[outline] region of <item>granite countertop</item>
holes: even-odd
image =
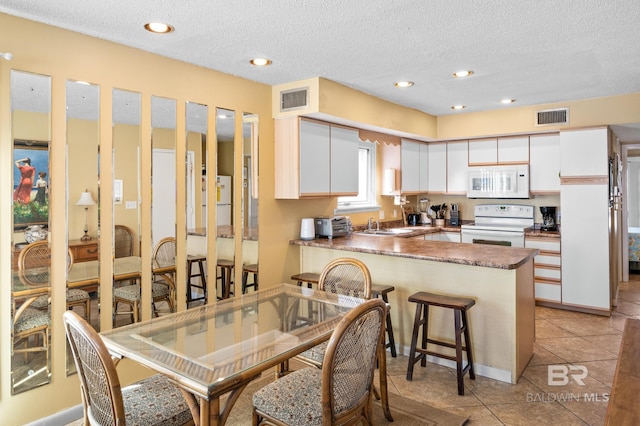
[[[502,269],[516,269],[535,257],[540,251],[536,249],[518,248],[488,245],[480,245],[426,240],[415,238],[408,238],[406,233],[402,237],[374,235],[359,235],[355,233],[349,236],[330,239],[324,238],[317,238],[313,240],[290,240],[290,245],[313,247],[399,257],[493,268]],[[439,232],[440,227],[417,227],[415,236],[430,232]]]
[[[544,231],[539,229],[535,229],[535,227],[532,227],[525,230],[525,237],[535,237],[555,239],[560,239],[561,237],[560,229],[553,231]]]

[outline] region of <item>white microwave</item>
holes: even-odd
[[[530,197],[529,190],[529,165],[501,165],[497,166],[468,166],[468,177],[467,198],[507,198],[511,199],[522,198],[526,199]]]

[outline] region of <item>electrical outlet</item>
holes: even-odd
[[[380,210],[379,213],[379,219],[382,220],[385,218],[385,215],[383,210]]]
[[[397,218],[397,209],[393,209],[393,218]]]

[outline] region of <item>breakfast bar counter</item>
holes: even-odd
[[[486,245],[444,242],[393,236],[365,235],[355,233],[349,236],[330,239],[292,240],[289,244],[300,248],[300,271],[319,273],[328,262],[339,257],[352,257],[363,261],[370,270],[373,284],[394,286],[396,290],[388,294],[395,337],[399,352],[408,354],[416,305],[408,302],[408,297],[416,292],[426,291],[440,294],[475,298],[476,304],[468,313],[476,374],[509,383],[516,383],[533,354],[535,318],[534,279],[533,259],[539,250]],[[431,309],[429,330],[430,338],[453,341],[453,318],[449,310]],[[455,365],[452,361],[428,358],[432,361],[449,366]]]

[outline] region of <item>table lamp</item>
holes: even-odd
[[[88,233],[88,226],[87,222],[88,214],[88,207],[96,204],[91,195],[91,193],[86,190],[82,192],[80,198],[76,203],[76,205],[83,206],[85,210],[85,217],[84,234],[81,238],[81,241],[87,241],[93,239]]]

